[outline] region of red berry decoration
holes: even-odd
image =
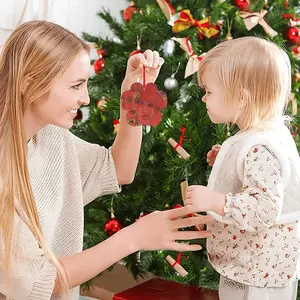
[[[239,9],[244,11],[249,6],[250,2],[250,0],[235,0],[235,3],[236,5]]]
[[[105,223],[105,227],[104,229],[106,233],[110,236],[111,236],[117,232],[122,229],[123,226],[122,225],[117,219],[114,218],[109,220]]]

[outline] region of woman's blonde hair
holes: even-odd
[[[200,63],[198,74],[198,81],[200,86],[202,86],[202,77],[205,71],[209,68],[213,70],[224,87],[225,93],[224,103],[235,108],[235,117],[234,124],[238,119],[240,130],[247,130],[251,128],[266,129],[274,121],[283,116],[291,91],[291,68],[289,58],[285,51],[279,48],[276,44],[258,37],[244,37],[228,41],[222,42],[208,52]]]
[[[56,24],[44,21],[33,21],[22,24],[14,31],[7,41],[0,55],[0,166],[0,235],[4,243],[1,247],[1,264],[5,273],[8,294],[6,299],[12,299],[12,266],[17,256],[12,254],[14,238],[14,220],[15,214],[23,215],[23,220],[29,228],[48,259],[57,268],[57,281],[59,285],[60,292],[67,293],[69,286],[66,272],[46,243],[42,230],[30,181],[27,159],[28,153],[26,135],[24,127],[24,112],[33,102],[49,92],[54,81],[62,75],[80,53],[89,51],[89,47],[72,33]]]

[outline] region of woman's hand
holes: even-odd
[[[210,232],[204,231],[178,231],[178,229],[192,226],[200,224],[206,224],[213,221],[212,216],[184,217],[197,211],[195,206],[190,205],[185,207],[162,211],[156,211],[141,218],[135,223],[128,227],[127,230],[132,230],[131,234],[134,240],[134,244],[137,250],[152,250],[165,249],[177,251],[196,251],[201,249],[201,245],[190,245],[186,243],[179,243],[175,240],[181,240],[185,241],[195,239],[211,237]]]
[[[125,78],[122,84],[122,91],[129,89],[131,85],[139,80],[142,82],[143,70],[143,66],[147,67],[146,68],[146,83],[154,82],[158,76],[161,67],[164,62],[164,58],[160,57],[158,51],[147,50],[143,53],[135,54],[129,58],[127,65],[126,73]]]

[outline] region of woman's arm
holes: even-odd
[[[189,240],[209,237],[210,233],[203,231],[177,231],[177,229],[206,223],[212,221],[211,217],[207,216],[193,217],[177,219],[190,214],[196,212],[195,206],[187,206],[186,207],[160,212],[161,211],[154,212],[140,219],[132,225],[125,228],[115,234],[103,242],[89,249],[77,254],[67,257],[62,258],[61,261],[68,273],[71,289],[89,280],[126,256],[139,250],[144,250],[167,249],[179,251],[194,251],[202,249],[199,245],[192,245],[174,242],[177,240]],[[57,281],[53,292],[54,295],[59,293],[59,286]]]
[[[116,172],[119,185],[128,184],[133,181],[138,162],[142,139],[142,126],[132,126],[127,123],[126,116],[126,111],[120,106],[120,123],[117,135],[112,147],[112,153],[115,164]],[[122,84],[121,92],[123,92],[130,89],[131,85],[141,79],[143,66],[147,66],[149,71],[146,72],[146,83],[150,82],[154,82],[158,75],[161,65],[163,64],[163,60],[156,51],[147,50],[142,54],[133,55],[128,62],[125,78]]]

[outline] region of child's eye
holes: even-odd
[[[81,83],[80,83],[71,87],[74,89],[79,90],[83,83],[82,81]]]

